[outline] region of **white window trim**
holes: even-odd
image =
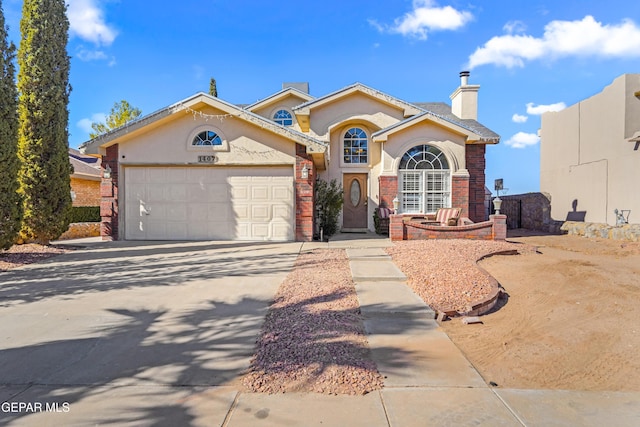
[[[214,126],[208,125],[202,125],[193,129],[190,133],[188,138],[186,142],[188,151],[207,152],[224,152],[229,151],[229,145],[228,141],[220,129]],[[221,145],[200,146],[196,146],[192,145],[193,140],[197,135],[204,131],[213,131],[219,136],[222,141]]]
[[[368,170],[371,163],[371,136],[369,131],[366,127],[356,124],[355,124],[345,126],[343,130],[340,134],[339,142],[340,154],[340,166],[346,168],[360,169],[364,170]],[[362,130],[365,134],[367,138],[367,163],[349,163],[344,161],[344,138],[348,130],[353,128],[357,128]],[[354,170],[354,174],[358,172]]]
[[[401,213],[430,214],[435,213],[439,207],[447,208],[451,207],[451,197],[452,175],[450,169],[414,169],[410,170],[399,170],[399,184],[398,189]],[[441,191],[430,191],[425,189],[429,174],[440,174],[444,175],[444,189]],[[417,191],[408,191],[404,190],[404,186],[405,176],[410,174],[419,174],[419,187]],[[407,209],[405,201],[405,194],[415,194],[418,194],[418,209]],[[429,203],[429,194],[436,195],[441,195],[442,203]],[[429,209],[430,205],[436,207]]]
[[[270,114],[269,119],[270,120],[279,125],[285,127],[293,127],[297,123],[295,114],[287,107],[279,106],[271,110]],[[274,117],[276,113],[281,110],[287,111],[290,115],[291,113],[292,124],[290,125],[281,125],[276,122]]]

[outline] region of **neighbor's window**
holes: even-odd
[[[355,127],[348,130],[345,134],[343,140],[343,158],[345,164],[364,164],[368,163],[368,141],[367,136],[364,130],[360,128]]]
[[[197,134],[192,141],[192,146],[218,146],[222,145],[222,140],[219,135],[212,131],[208,130],[207,131],[203,131]]]
[[[438,208],[451,207],[451,175],[446,157],[438,148],[428,145],[419,145],[408,150],[401,159],[399,169],[400,206],[403,213],[435,213]]]
[[[273,118],[276,123],[285,126],[290,126],[293,124],[293,120],[292,115],[289,111],[283,109],[279,109],[274,115],[274,118]]]

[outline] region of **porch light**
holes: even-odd
[[[392,204],[393,202],[394,213],[396,213],[397,215],[399,208],[399,200],[397,196],[393,199]]]
[[[309,169],[308,169],[306,164],[305,164],[302,169],[301,172],[301,178],[304,179],[308,179],[309,175]]]
[[[71,189],[70,194],[72,201],[75,201],[76,197],[76,194],[74,190],[72,190]]]
[[[103,178],[108,179],[112,178],[111,177],[111,171],[112,171],[109,165],[110,164],[106,164],[106,166],[103,172]]]
[[[493,201],[494,211],[495,209],[495,214],[498,215],[500,214],[500,210],[502,202],[502,201],[499,197],[495,197]]]

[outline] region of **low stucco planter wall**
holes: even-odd
[[[607,224],[567,221],[559,228],[568,234],[594,238],[600,238],[638,242],[640,241],[640,224],[628,224],[620,226],[612,226]]]
[[[100,223],[72,223],[67,231],[60,236],[58,240],[66,240],[82,238],[89,237],[95,237],[100,236]]]

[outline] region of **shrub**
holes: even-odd
[[[316,184],[316,208],[318,212],[319,226],[324,236],[328,237],[334,235],[338,230],[338,219],[343,203],[343,191],[342,187],[335,178],[329,182],[322,180],[318,180]]]
[[[100,207],[90,206],[79,206],[77,207],[72,207],[70,212],[69,219],[69,223],[92,222],[101,222],[100,211]]]

